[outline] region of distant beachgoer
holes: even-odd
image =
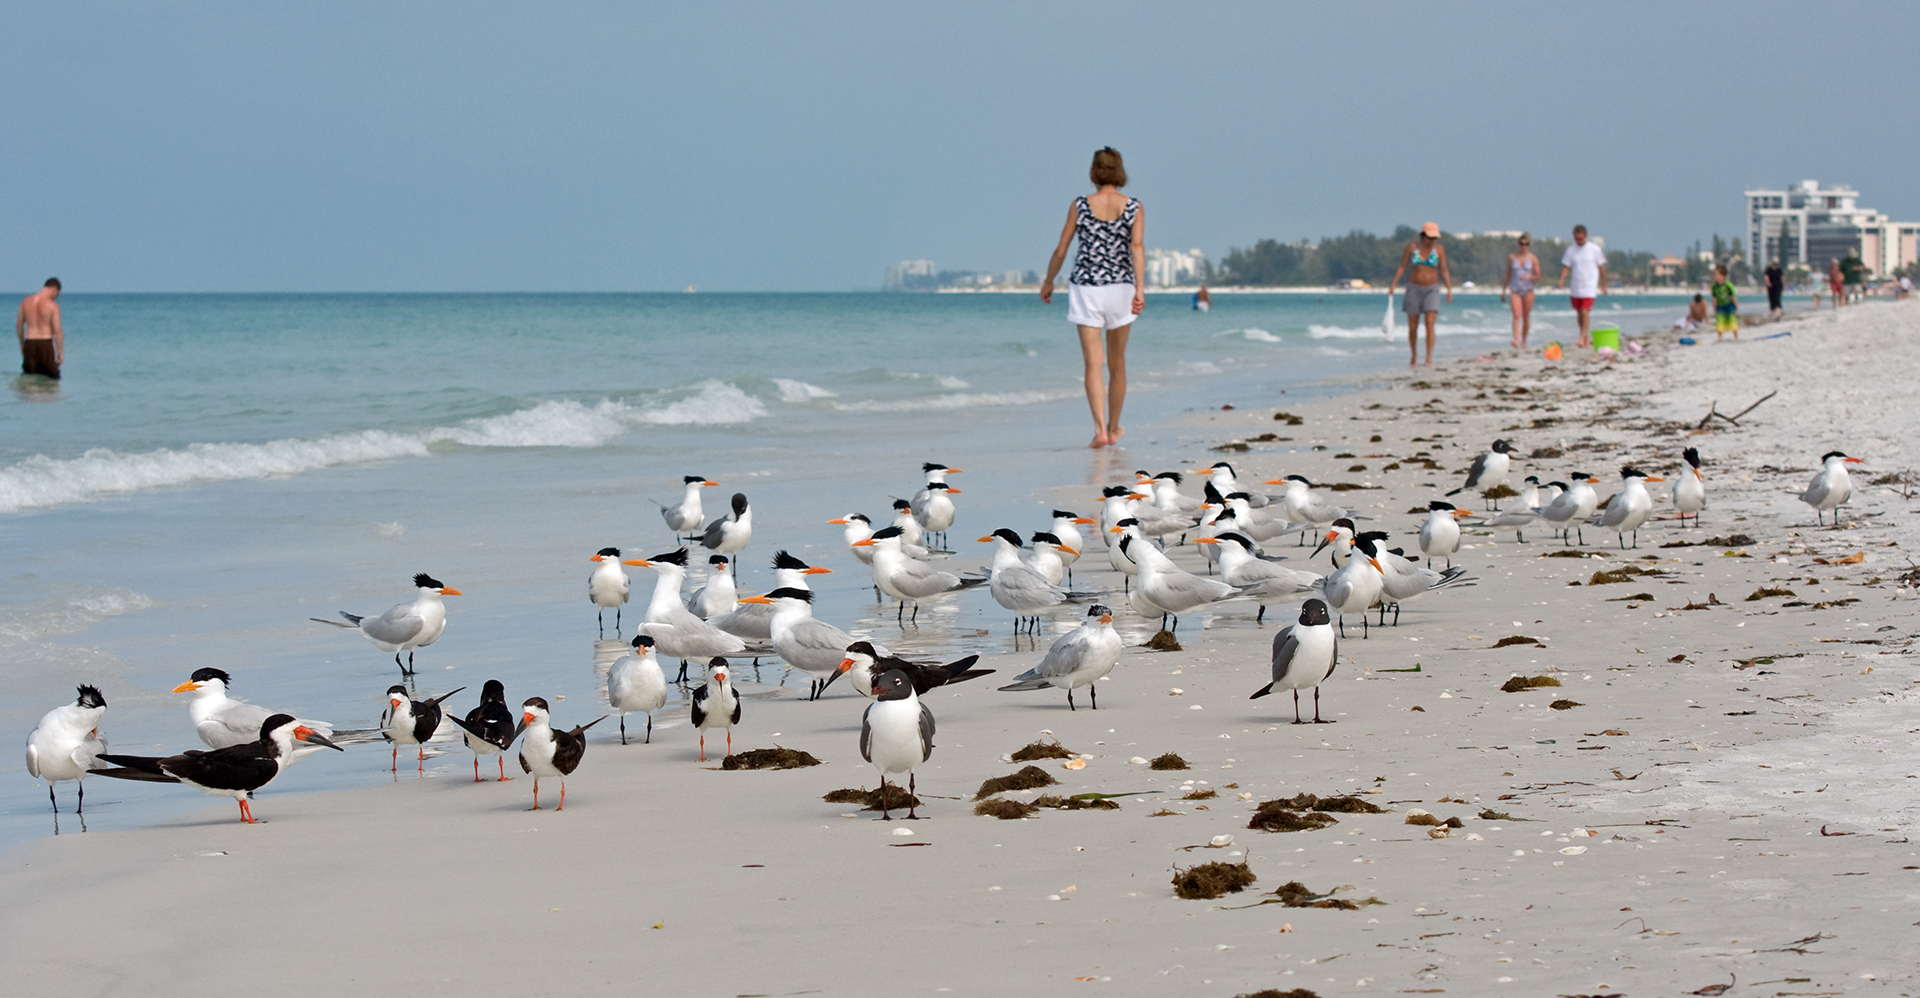
[[[1898,285],[1898,289],[1896,293],[1896,299],[1906,299],[1911,293],[1913,288],[1913,284],[1910,276],[1903,275],[1899,278]]]
[[[1836,311],[1844,302],[1844,276],[1839,260],[1830,258],[1827,276],[1830,291],[1833,301],[1833,306]]]
[[[1770,316],[1777,318],[1783,314],[1782,298],[1784,291],[1784,270],[1777,261],[1769,264],[1763,273],[1764,281],[1768,296]]]
[[[1418,334],[1422,316],[1426,325],[1426,366],[1431,366],[1435,341],[1435,326],[1443,288],[1446,302],[1452,302],[1451,283],[1445,248],[1440,243],[1440,230],[1436,223],[1429,221],[1422,226],[1418,239],[1404,248],[1400,263],[1389,284],[1388,295],[1390,302],[1395,288],[1404,272],[1408,279],[1403,310],[1408,316],[1410,367],[1419,363]]]
[[[1849,305],[1862,299],[1861,291],[1866,269],[1857,249],[1849,249],[1846,258],[1838,264]]]
[[[40,375],[56,380],[60,378],[60,368],[64,359],[64,343],[60,312],[57,301],[63,287],[57,278],[49,278],[40,291],[23,299],[17,311],[16,331],[23,357],[22,373]]]
[[[1088,447],[1098,448],[1117,444],[1125,432],[1119,420],[1126,392],[1125,350],[1131,325],[1145,307],[1144,291],[1136,277],[1144,272],[1144,210],[1141,202],[1119,192],[1128,181],[1121,154],[1109,146],[1095,152],[1088,177],[1098,190],[1073,200],[1039,293],[1043,303],[1051,303],[1054,281],[1076,236],[1080,246],[1069,280],[1069,320],[1077,326],[1083,352],[1086,392],[1096,432]]]
[[[1703,295],[1696,294],[1690,304],[1686,318],[1676,325],[1689,330],[1700,328],[1712,315]]]
[[[1210,311],[1210,293],[1203,283],[1193,295],[1193,309],[1203,312]]]
[[[1507,277],[1502,289],[1502,298],[1509,303],[1513,318],[1513,348],[1526,351],[1530,327],[1530,316],[1535,296],[1535,286],[1542,276],[1538,259],[1530,249],[1530,234],[1522,233],[1518,240],[1518,250],[1507,257]]]
[[[1569,275],[1572,279],[1569,289],[1572,306],[1577,315],[1579,332],[1578,346],[1584,349],[1590,345],[1589,334],[1590,314],[1597,296],[1607,294],[1606,258],[1599,246],[1589,242],[1586,227],[1582,224],[1573,228],[1573,244],[1567,248],[1562,259],[1562,272],[1556,283],[1556,289],[1567,286]]]
[[[1738,307],[1736,289],[1728,277],[1728,270],[1725,265],[1715,266],[1714,274],[1717,279],[1710,289],[1715,302],[1715,318],[1716,342],[1720,341],[1726,333],[1731,332],[1738,341],[1739,325],[1737,311]]]

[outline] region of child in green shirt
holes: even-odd
[[[1724,266],[1716,266],[1714,272],[1716,282],[1710,287],[1715,304],[1715,318],[1716,342],[1720,341],[1730,331],[1738,341],[1739,323],[1737,313],[1737,297],[1735,288],[1728,278],[1728,269]]]

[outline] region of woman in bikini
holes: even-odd
[[[1513,349],[1526,351],[1530,327],[1530,317],[1535,295],[1535,286],[1541,275],[1539,260],[1530,250],[1530,234],[1522,233],[1518,240],[1518,249],[1507,258],[1507,274],[1501,297],[1510,304],[1513,320]]]
[[[1095,153],[1089,175],[1096,192],[1074,199],[1039,292],[1043,303],[1051,303],[1054,284],[1073,239],[1079,237],[1079,253],[1069,277],[1069,320],[1077,326],[1083,352],[1086,392],[1096,431],[1088,447],[1099,448],[1117,444],[1125,432],[1119,421],[1126,390],[1125,350],[1132,323],[1145,306],[1144,291],[1136,277],[1144,272],[1144,224],[1142,203],[1119,192],[1128,180],[1120,153],[1108,146]]]
[[[1451,303],[1451,284],[1445,250],[1440,243],[1440,230],[1436,223],[1428,222],[1423,225],[1418,240],[1407,245],[1388,289],[1389,301],[1403,273],[1409,278],[1403,306],[1409,322],[1410,367],[1419,364],[1418,332],[1422,315],[1426,324],[1426,366],[1431,366],[1435,340],[1435,326],[1443,288],[1446,302]]]

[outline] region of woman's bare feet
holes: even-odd
[[[1112,441],[1107,436],[1104,432],[1097,432],[1090,443],[1087,446],[1091,449],[1096,449],[1105,447],[1110,445]]]
[[[1127,432],[1122,426],[1114,425],[1109,427],[1107,435],[1109,445],[1117,445]]]

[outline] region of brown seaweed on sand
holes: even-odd
[[[1551,709],[1563,711],[1579,707],[1585,704],[1567,699],[1556,700],[1549,704]]]
[[[1545,647],[1538,638],[1521,635],[1512,635],[1498,640],[1492,647],[1499,648],[1520,645],[1532,645],[1538,647]]]
[[[990,778],[982,783],[974,798],[977,801],[999,793],[1008,791],[1034,789],[1057,784],[1058,780],[1037,766],[1027,765],[1017,772],[1002,777]]]
[[[990,816],[1005,820],[1013,820],[1023,818],[1039,811],[1035,805],[1002,798],[980,802],[975,805],[974,813],[978,816]]]
[[[1166,652],[1173,652],[1182,651],[1183,648],[1172,633],[1163,629],[1159,631],[1140,646],[1150,650]]]
[[[921,802],[904,788],[886,784],[884,806],[880,791],[850,788],[833,791],[823,796],[823,800],[830,803],[850,803],[861,804],[863,810],[887,810],[903,808],[915,808],[922,806]]]
[[[1159,771],[1178,770],[1186,770],[1190,768],[1189,764],[1180,756],[1169,751],[1153,759],[1149,763],[1150,769]]]
[[[722,763],[722,770],[783,769],[801,768],[820,765],[820,760],[806,752],[778,747],[771,749],[755,749],[726,756]]]
[[[1177,868],[1171,882],[1177,896],[1187,899],[1214,899],[1230,892],[1240,892],[1257,879],[1246,863],[1232,864],[1216,862],[1196,865],[1183,870]]]
[[[1536,687],[1558,687],[1562,684],[1557,678],[1550,676],[1540,676],[1528,677],[1515,675],[1505,682],[1501,687],[1502,692],[1523,692]]]
[[[1016,762],[1027,762],[1044,759],[1061,759],[1072,758],[1075,754],[1056,741],[1035,741],[1012,753],[1010,759]]]
[[[1387,810],[1353,795],[1344,795],[1320,797],[1309,793],[1301,793],[1292,798],[1286,798],[1262,803],[1259,808],[1280,807],[1300,811],[1318,811],[1340,813],[1371,814],[1387,813]]]
[[[1260,991],[1234,996],[1234,998],[1321,998],[1316,993],[1304,988],[1297,988],[1285,991],[1274,989],[1264,989]]]
[[[1268,807],[1263,805],[1249,821],[1248,828],[1272,832],[1291,832],[1317,830],[1339,822],[1330,815],[1319,811],[1302,813],[1283,807]],[[1267,802],[1271,804],[1280,802]]]
[[[1071,798],[1054,795],[1042,795],[1032,800],[1032,805],[1037,808],[1050,808],[1062,810],[1083,810],[1087,809],[1106,810],[1120,810],[1120,804],[1116,801],[1104,798]]]

